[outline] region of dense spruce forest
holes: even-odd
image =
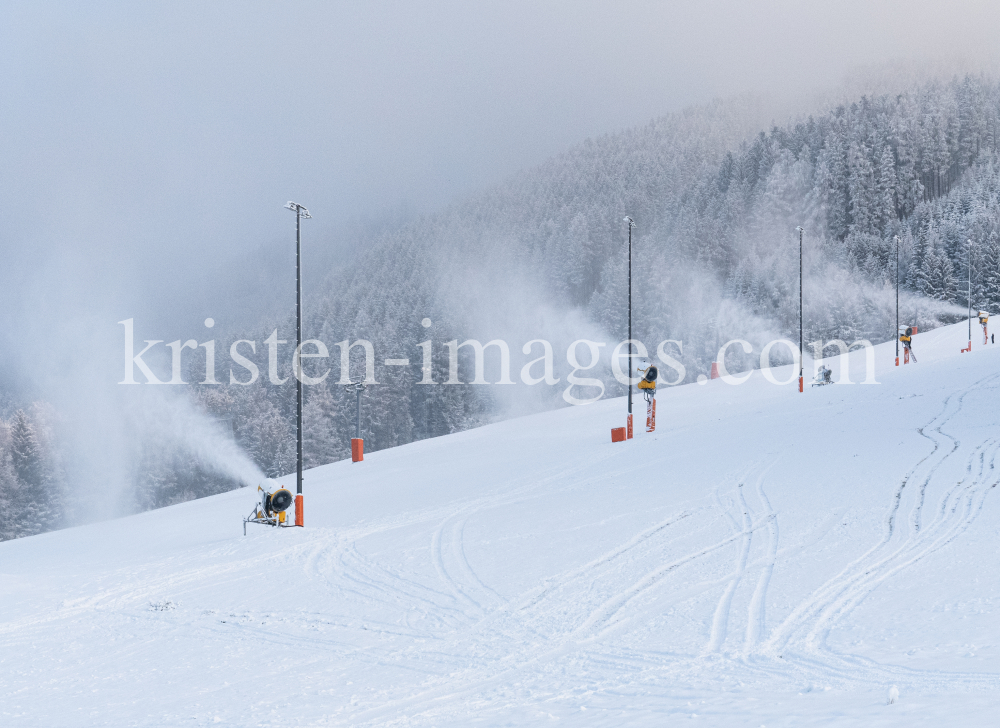
[[[377,382],[363,396],[362,430],[369,452],[466,429],[506,416],[563,405],[563,386],[448,386],[448,341],[504,339],[510,346],[514,374],[541,349],[522,353],[522,345],[539,338],[553,343],[557,377],[566,377],[566,346],[578,338],[606,342],[601,365],[587,374],[604,380],[604,397],[625,392],[610,374],[609,353],[626,335],[626,214],[636,220],[632,251],[635,336],[654,354],[659,341],[672,340],[670,354],[684,364],[686,383],[707,371],[724,341],[743,337],[759,347],[774,338],[798,339],[798,225],[804,229],[806,342],[836,339],[882,342],[894,337],[897,241],[904,321],[927,328],[965,316],[967,278],[971,270],[973,307],[1000,311],[1000,83],[984,76],[923,84],[893,96],[865,97],[791,123],[749,133],[750,101],[722,102],[663,118],[635,129],[585,142],[508,182],[399,229],[359,243],[364,252],[349,267],[332,271],[322,290],[307,292],[305,337],[324,340],[337,360],[336,341],[366,339],[374,343]],[[52,414],[41,404],[10,411],[0,425],[0,539],[47,531],[72,519],[72,498],[66,496]],[[251,385],[228,384],[227,374],[219,386],[192,386],[186,391],[206,413],[222,421],[265,473],[276,477],[295,469],[293,379],[278,387],[263,376]],[[197,459],[146,441],[132,463],[134,509],[153,508],[230,489],[237,485]],[[305,387],[305,463],[311,468],[346,457],[354,430],[354,399],[339,385],[337,367],[322,384]],[[421,342],[432,341],[434,386],[421,385]],[[275,327],[262,325],[258,331],[232,333],[216,347],[222,353],[237,339],[265,340]],[[461,382],[473,380],[469,351],[462,352]],[[410,357],[411,367],[382,367],[385,357]],[[359,347],[351,355],[353,378],[364,375]],[[283,339],[293,339],[291,319],[278,324]],[[266,348],[258,347],[255,357],[263,372],[267,368]],[[497,382],[497,370],[487,367],[486,380]],[[203,362],[191,360],[191,372],[203,371]],[[754,367],[753,357],[732,364]]]

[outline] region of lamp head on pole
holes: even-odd
[[[299,204],[292,201],[288,201],[284,207],[293,211],[296,212],[299,217],[309,219],[312,217],[307,209],[303,206]]]
[[[635,227],[635,224],[632,218],[628,216],[627,215],[624,219],[624,220],[628,225],[630,229]]]
[[[797,232],[804,233],[804,229],[802,226],[798,226],[795,228]]]

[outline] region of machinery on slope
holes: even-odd
[[[244,519],[244,535],[246,535],[246,523],[256,523],[278,527],[292,527],[295,523],[288,521],[288,510],[294,504],[294,497],[290,490],[275,481],[269,479],[258,485],[258,501],[250,515]]]
[[[658,371],[655,364],[650,363],[645,369],[639,367],[637,371],[644,376],[637,386],[642,391],[647,403],[647,410],[646,431],[651,432],[655,431],[655,420],[656,402],[655,397]]]

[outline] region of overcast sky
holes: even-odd
[[[345,221],[430,211],[592,136],[622,129],[695,103],[748,91],[787,95],[834,84],[853,66],[901,61],[965,58],[971,65],[995,61],[1000,2],[977,1],[697,2],[248,2],[7,2],[0,7],[0,345],[23,347],[25,334],[82,312],[114,329],[116,320],[133,315],[162,326],[173,316],[210,316],[228,269],[244,276],[238,260],[247,251],[270,250],[277,262],[287,252],[293,217],[281,207],[290,198],[309,206],[316,218],[307,227],[307,245],[336,245]]]

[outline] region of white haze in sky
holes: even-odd
[[[113,403],[123,367],[121,319],[134,318],[143,335],[166,340],[203,335],[203,318],[236,316],[288,311],[292,303],[293,216],[281,206],[289,199],[305,204],[316,217],[305,226],[306,292],[352,251],[353,231],[429,212],[590,137],[634,126],[690,105],[745,92],[771,95],[777,109],[808,110],[822,90],[835,88],[853,73],[854,88],[872,88],[861,67],[978,69],[996,66],[1000,4],[982,1],[934,2],[592,2],[168,2],[58,2],[0,3],[0,389],[12,385],[114,430],[122,427]]]
[[[127,316],[186,333],[233,295],[239,280],[260,281],[257,261],[287,266],[292,216],[280,206],[295,198],[316,214],[307,229],[307,252],[329,264],[351,246],[349,222],[368,223],[431,210],[591,136],[632,126],[691,104],[749,91],[786,99],[838,83],[857,66],[900,62],[982,68],[997,60],[994,32],[1000,25],[1000,5],[989,2],[605,2],[401,3],[369,2],[199,3],[174,1],[168,3],[92,2],[5,3],[0,8],[0,230],[3,348],[8,349],[57,318],[86,308],[110,329]],[[265,284],[259,296],[276,296]]]

